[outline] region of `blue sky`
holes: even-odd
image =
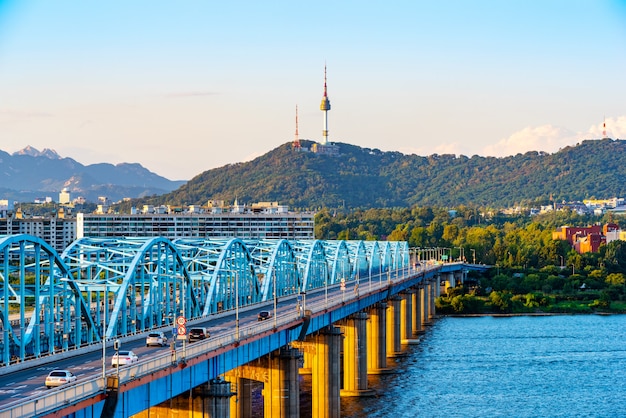
[[[608,137],[626,139],[626,1],[514,1],[354,1],[143,1],[0,0],[0,149],[11,153],[30,145],[40,150],[49,147],[84,164],[134,162],[170,179],[185,180],[211,168],[252,159],[294,139],[296,104],[299,110],[300,139],[322,140],[322,112],[318,109],[322,95],[324,64],[328,65],[329,139],[365,147],[421,155],[450,154],[504,156],[532,150],[551,152],[586,139],[601,139],[604,119]]]

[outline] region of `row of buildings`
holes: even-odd
[[[0,235],[29,234],[43,239],[59,252],[63,251],[67,246],[77,239],[85,237],[155,237],[199,239],[212,238],[273,239],[306,240],[314,239],[314,214],[309,212],[290,212],[287,206],[280,205],[276,202],[262,202],[251,205],[225,205],[224,202],[209,201],[206,206],[193,206],[185,208],[162,206],[158,207],[144,206],[141,210],[133,209],[130,214],[108,213],[78,213],[74,216],[62,207],[54,216],[30,216],[23,213],[19,208],[12,212],[5,211],[0,218]]]
[[[612,223],[608,223],[604,225],[594,225],[586,227],[577,227],[563,226],[558,228],[553,232],[552,237],[555,240],[563,240],[568,241],[571,246],[580,254],[590,252],[597,252],[602,244],[607,244],[616,240],[626,240],[626,231],[622,231],[617,224]]]
[[[567,210],[575,212],[580,215],[592,214],[600,217],[606,213],[621,214],[626,213],[625,199],[615,197],[610,199],[586,199],[581,202],[579,201],[566,202],[564,201],[560,203],[556,202],[552,204],[530,209],[530,214],[534,215],[563,210]]]

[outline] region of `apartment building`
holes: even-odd
[[[145,206],[142,211],[132,210],[130,214],[113,214],[107,213],[77,214],[77,237],[165,237],[170,239],[183,238],[226,238],[235,237],[243,239],[274,239],[307,240],[314,239],[314,214],[289,212],[287,207],[278,205],[274,202],[262,202],[249,206],[235,204],[228,207],[221,205],[202,207],[191,207],[183,211],[182,208]]]
[[[8,214],[0,219],[0,235],[9,235],[26,234],[38,237],[45,241],[58,252],[61,252],[76,239],[76,219],[66,217],[64,209],[62,207],[55,216],[30,216],[23,214],[19,207],[14,213]]]

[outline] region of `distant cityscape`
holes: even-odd
[[[141,209],[133,208],[127,215],[114,212],[105,198],[93,213],[73,212],[69,191],[63,189],[59,196],[59,210],[53,215],[33,215],[23,212],[20,206],[13,210],[9,210],[7,202],[0,200],[0,235],[28,234],[43,239],[60,253],[75,240],[85,237],[97,238],[150,237],[165,237],[171,239],[223,239],[236,237],[242,239],[274,239],[307,240],[314,239],[314,212],[291,212],[288,207],[277,202],[259,202],[248,205],[235,202],[231,205],[221,200],[208,200],[206,205],[174,206],[160,206],[144,205]]]
[[[208,200],[205,205],[174,206],[170,205],[134,207],[127,214],[116,212],[106,197],[101,197],[92,213],[74,212],[75,205],[86,203],[81,200],[72,200],[69,190],[63,189],[58,196],[58,209],[55,214],[37,215],[27,213],[17,204],[17,209],[10,209],[7,200],[0,200],[0,235],[28,234],[41,238],[60,252],[77,239],[85,237],[97,238],[150,237],[165,237],[171,239],[223,239],[227,238],[308,240],[315,239],[314,212],[291,212],[288,206],[273,202],[260,202],[249,204],[240,204],[237,200],[232,204],[219,200]],[[626,240],[626,231],[620,230],[618,225],[613,223],[603,226],[563,226],[553,233],[553,238],[565,240],[579,253],[598,251],[600,245],[616,240]],[[573,211],[581,215],[626,214],[624,198],[592,199],[581,202],[564,202],[533,208],[518,207],[500,210],[503,214],[533,216],[562,210]],[[51,198],[47,198],[38,204],[57,203]],[[455,210],[450,210],[451,216],[455,216]]]

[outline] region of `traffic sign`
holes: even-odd
[[[182,335],[186,335],[186,327],[184,325],[180,325],[177,329],[177,333],[179,336]]]
[[[186,318],[182,316],[179,316],[176,321],[179,326],[184,326],[186,323]]]

